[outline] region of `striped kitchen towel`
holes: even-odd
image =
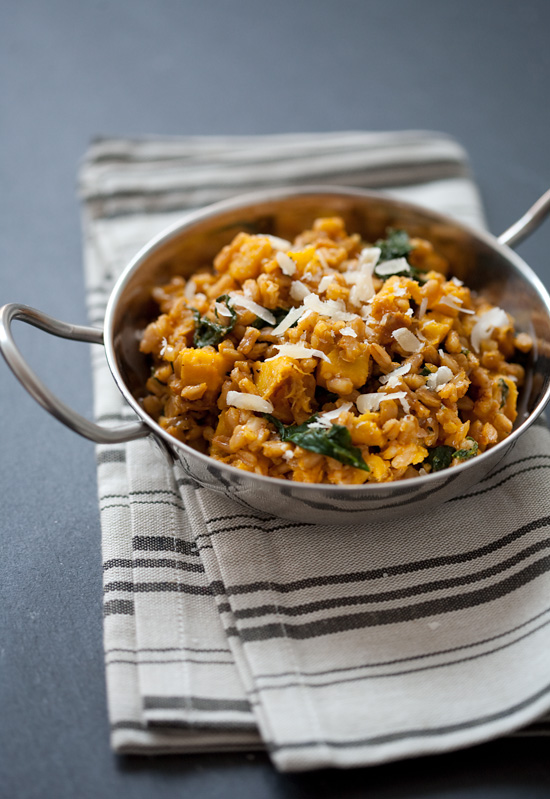
[[[266,518],[191,484],[150,438],[97,449],[105,592],[105,653],[112,745],[117,752],[150,753],[266,748],[279,770],[364,765],[470,745],[524,727],[535,733],[550,729],[542,717],[550,706],[550,495],[546,487],[550,462],[550,434],[542,424],[529,431],[497,469],[469,492],[427,516],[337,528]],[[80,186],[83,201],[87,293],[91,323],[101,325],[107,298],[121,269],[148,239],[192,208],[262,186],[322,183],[380,188],[477,225],[484,225],[481,206],[462,148],[449,136],[424,132],[370,133],[351,132],[270,136],[99,140],[90,147],[81,169]],[[93,349],[96,418],[108,425],[133,417],[110,376],[102,351]]]

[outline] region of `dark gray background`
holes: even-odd
[[[79,160],[94,134],[216,134],[359,129],[435,128],[455,135],[468,148],[493,232],[502,233],[550,184],[548,144],[550,125],[550,3],[546,0],[339,0],[220,0],[200,3],[187,0],[3,0],[0,19],[0,300],[25,302],[68,321],[85,323],[79,215],[74,183]],[[187,756],[162,759],[118,758],[109,751],[101,637],[101,560],[93,446],[52,420],[28,398],[4,365],[0,363],[1,540],[0,579],[0,797],[196,797],[454,797],[543,797],[550,793],[550,740],[500,741],[453,754],[356,771],[289,776],[276,775],[264,755]],[[28,358],[70,404],[91,415],[90,363],[88,346],[62,342],[19,325],[16,336]],[[518,249],[550,286],[549,225]]]

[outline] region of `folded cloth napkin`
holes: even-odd
[[[191,483],[150,439],[97,448],[104,567],[106,672],[113,748],[120,753],[151,753],[266,748],[279,770],[362,765],[465,746],[510,732],[536,720],[528,731],[547,731],[543,716],[550,706],[550,495],[546,487],[550,460],[550,434],[541,423],[530,430],[494,472],[465,494],[426,516],[343,527],[298,524],[257,514]],[[86,281],[90,320],[100,326],[111,286],[130,257],[151,237],[191,208],[264,185],[326,183],[380,188],[479,226],[483,224],[481,206],[462,148],[449,136],[424,132],[372,133],[351,132],[230,138],[207,137],[96,141],[86,155],[79,178],[84,208]],[[93,350],[96,421],[116,424],[133,417],[109,374],[101,349]]]

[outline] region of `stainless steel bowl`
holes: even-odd
[[[550,209],[550,191],[500,238],[466,227],[445,216],[370,191],[314,187],[267,191],[241,196],[184,216],[180,222],[149,242],[128,265],[115,286],[107,306],[104,330],[66,324],[25,306],[10,304],[0,309],[0,349],[11,369],[36,400],[58,419],[82,435],[99,443],[119,443],[152,434],[196,483],[222,493],[248,508],[298,521],[342,525],[363,520],[373,521],[427,510],[459,495],[488,474],[537,418],[550,398],[550,297],[535,273],[509,248],[536,227]],[[273,234],[289,240],[322,215],[341,215],[349,228],[371,242],[383,236],[387,227],[405,228],[411,235],[426,238],[451,262],[453,273],[470,287],[513,315],[519,330],[530,333],[535,343],[520,398],[518,419],[511,435],[492,449],[451,469],[393,483],[340,486],[299,483],[252,474],[214,460],[173,438],[145,413],[136,398],[150,373],[146,358],[138,351],[138,338],[155,312],[150,296],[151,288],[179,273],[185,276],[210,263],[217,252],[241,230]],[[104,344],[108,364],[120,390],[141,421],[116,428],[104,428],[81,417],[57,399],[30,370],[17,349],[11,334],[11,322],[17,318],[61,337]]]

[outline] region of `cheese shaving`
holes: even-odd
[[[333,410],[319,415],[316,421],[308,426],[311,428],[330,428],[332,424],[343,412],[347,412],[351,409],[353,405],[350,401]]]
[[[439,304],[447,307],[453,310],[460,311],[461,309],[462,301],[460,298],[450,295],[448,295],[443,297],[439,300]]]
[[[321,315],[329,317],[337,321],[351,321],[357,318],[357,314],[352,313],[345,311],[345,304],[340,300],[333,300],[321,301],[317,295],[310,293],[304,299],[304,307],[308,309],[316,312]]]
[[[264,237],[268,239],[275,250],[284,251],[289,250],[292,246],[290,242],[280,237],[268,234],[264,234]]]
[[[318,285],[318,293],[324,293],[329,286],[333,283],[334,279],[334,275],[324,275]]]
[[[191,300],[195,297],[196,291],[196,285],[194,279],[189,279],[186,284],[184,290],[184,296],[186,299]]]
[[[397,381],[396,379],[408,373],[411,369],[411,363],[406,363],[389,373],[380,377],[379,381],[382,385],[389,383],[394,386]]]
[[[359,267],[370,267],[372,273],[372,271],[378,262],[379,258],[381,254],[381,249],[378,247],[367,247],[362,249],[359,256]]]
[[[356,401],[357,408],[361,414],[368,412],[374,412],[379,410],[381,402],[388,400],[405,400],[406,405],[408,406],[408,402],[406,400],[407,394],[404,390],[399,392],[389,393],[380,392],[363,394],[358,397]],[[408,413],[408,407],[405,409]]]
[[[498,307],[494,307],[480,316],[473,328],[471,334],[471,342],[474,349],[479,351],[481,341],[489,337],[491,332],[496,328],[502,328],[509,327],[510,323],[507,315],[504,310]]]
[[[357,333],[350,327],[344,327],[339,331],[341,335],[346,336],[350,336],[354,338],[358,337],[357,336]]]
[[[404,328],[399,328],[393,331],[392,335],[393,337],[405,352],[413,353],[419,351],[422,347],[422,343],[409,329],[402,327]]]
[[[422,318],[425,316],[427,309],[428,304],[428,300],[427,297],[423,297],[420,304],[418,314],[418,318]]]
[[[290,328],[304,313],[304,308],[305,307],[301,306],[296,308],[292,308],[286,316],[282,320],[273,330],[273,335],[278,336],[283,335],[286,330]]]
[[[349,297],[349,301],[354,305],[361,306],[373,297],[375,293],[372,277],[374,268],[380,254],[380,248],[364,248],[361,252],[358,260],[356,269],[351,269],[342,274],[345,280],[352,287]]]
[[[278,350],[278,354],[266,360],[266,362],[282,356],[299,359],[314,357],[318,357],[330,363],[330,360],[326,354],[320,350],[299,344],[275,344],[274,347]]]
[[[302,301],[306,297],[311,294],[310,290],[305,284],[298,280],[297,280],[292,283],[290,290],[290,295],[294,300],[298,301]]]
[[[226,401],[229,406],[235,407],[241,409],[250,410],[255,412],[272,413],[274,409],[271,402],[253,394],[249,394],[236,391],[228,391],[226,397]]]
[[[321,250],[316,250],[316,256],[323,269],[329,269],[329,266],[323,253]]]
[[[276,255],[276,260],[283,273],[288,276],[293,276],[296,272],[296,264],[290,256],[280,250]]]
[[[397,258],[386,261],[376,266],[375,273],[379,276],[389,276],[403,272],[410,273],[410,266],[405,258],[401,257],[402,258]]]
[[[249,298],[241,295],[232,294],[230,295],[231,301],[231,305],[249,310],[261,319],[272,325],[276,323],[276,318],[272,313]]]
[[[448,383],[453,377],[453,373],[449,367],[445,366],[441,366],[434,372],[429,375],[426,381],[427,388],[431,390],[438,390]]]
[[[165,356],[165,355],[169,355],[174,353],[174,347],[168,345],[167,339],[163,337],[162,341],[162,345],[159,354],[161,358]]]
[[[231,318],[232,315],[231,312],[226,305],[218,302],[215,302],[214,308],[218,315],[226,318]]]

